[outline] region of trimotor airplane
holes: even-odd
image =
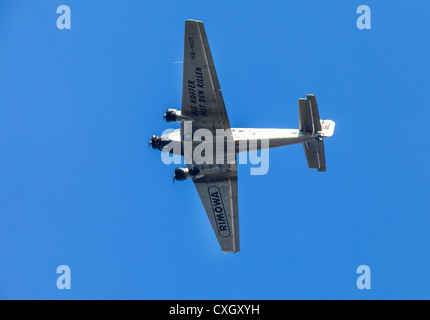
[[[186,143],[190,146],[190,161],[185,161],[187,168],[175,168],[174,179],[179,181],[191,179],[194,183],[221,248],[222,252],[238,252],[240,248],[239,242],[238,194],[236,154],[242,151],[239,145],[245,141],[248,147],[247,151],[258,150],[302,143],[309,168],[315,168],[319,171],[326,171],[326,164],[323,137],[329,137],[333,135],[335,124],[332,120],[320,120],[316,99],[314,95],[309,95],[304,99],[299,99],[299,129],[273,129],[231,128],[227,114],[203,23],[195,20],[186,20],[185,25],[185,36],[183,66],[182,99],[181,111],[174,109],[167,109],[164,117],[167,122],[180,122],[181,128],[160,137],[153,135],[150,144],[154,149],[180,155],[186,157]],[[200,129],[206,129],[215,136],[221,129],[223,133],[223,150],[227,150],[228,141],[234,141],[234,150],[223,155],[222,161],[209,161],[205,163],[199,163],[191,156],[201,143],[208,143],[203,138],[194,140],[194,133]],[[186,132],[187,122],[191,123],[191,131]],[[233,151],[233,161],[228,161],[230,156]],[[174,147],[166,151],[166,146],[173,146]],[[215,147],[215,138],[212,143]]]

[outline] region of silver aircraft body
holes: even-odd
[[[184,156],[186,168],[175,168],[174,180],[181,180],[191,179],[194,183],[221,248],[222,252],[236,252],[240,251],[239,238],[238,199],[237,171],[236,154],[245,151],[252,151],[302,143],[309,168],[315,168],[319,171],[326,171],[326,166],[323,137],[332,137],[335,125],[333,121],[320,119],[315,95],[311,95],[299,100],[299,128],[293,129],[231,128],[224,103],[203,23],[195,20],[186,20],[185,26],[182,95],[181,110],[168,109],[164,116],[167,122],[179,122],[182,127],[160,137],[153,135],[150,143],[154,149]],[[214,137],[221,132],[222,139],[220,148],[220,140],[212,139],[213,153],[204,155],[213,161],[199,162],[192,155],[205,143],[209,143],[200,136],[196,137],[199,130],[211,133]],[[219,159],[214,150],[224,150]]]

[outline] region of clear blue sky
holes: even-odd
[[[0,298],[65,299],[350,299],[430,298],[430,213],[428,208],[429,154],[429,57],[430,3],[426,1],[149,1],[1,1],[0,11]],[[298,99],[312,92],[317,98],[321,117],[336,121],[335,135],[326,141],[327,173],[308,169],[301,144],[270,151],[270,170],[266,176],[251,176],[247,164],[239,167],[240,254],[222,254],[192,182],[171,183],[174,167],[162,164],[160,153],[147,147],[148,138],[170,127],[161,118],[167,107],[180,107],[182,66],[173,62],[182,60],[185,19],[204,21],[232,127],[298,128]],[[372,30],[358,30],[356,8],[365,3],[372,9]],[[57,30],[57,7],[63,3],[71,7],[72,30]],[[72,290],[58,290],[56,268],[65,263],[72,271]],[[357,266],[368,265],[372,272],[372,290],[357,290]]]

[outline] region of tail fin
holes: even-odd
[[[315,140],[304,143],[303,146],[309,168],[318,168],[318,171],[326,171],[326,164],[323,137],[328,137],[333,136],[335,124],[332,120],[320,120],[319,113],[315,95],[307,95],[307,99],[299,99],[299,123],[301,132],[315,134]]]
[[[331,120],[321,120],[322,134],[322,136],[326,137],[330,137],[333,135],[335,127],[335,122]]]

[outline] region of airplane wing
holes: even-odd
[[[223,252],[236,252],[240,251],[239,242],[238,200],[237,170],[220,174],[206,175],[198,179],[194,179],[194,183],[219,243]]]
[[[182,98],[181,113],[194,121],[195,129],[201,127],[209,129],[230,129],[230,125],[225,107],[207,38],[203,23],[201,21],[187,20],[185,24],[184,54],[183,65],[183,77]]]
[[[191,132],[184,128],[184,122],[181,123],[181,135],[182,141],[189,141],[190,133],[194,136],[196,129],[207,129],[212,133],[212,137],[215,137],[217,129],[223,129],[225,138],[231,141],[233,140],[229,122],[216,72],[203,23],[201,21],[187,20],[185,24],[184,54],[183,65],[183,80],[181,114],[192,120],[192,127]],[[193,164],[187,164],[188,169],[208,170],[212,172],[193,180],[211,224],[223,252],[239,252],[239,238],[237,182],[237,163],[211,164],[206,163],[197,165],[193,160]],[[193,139],[192,146],[192,153],[200,142]],[[229,159],[225,153],[224,160]],[[214,150],[216,144],[214,139]]]

